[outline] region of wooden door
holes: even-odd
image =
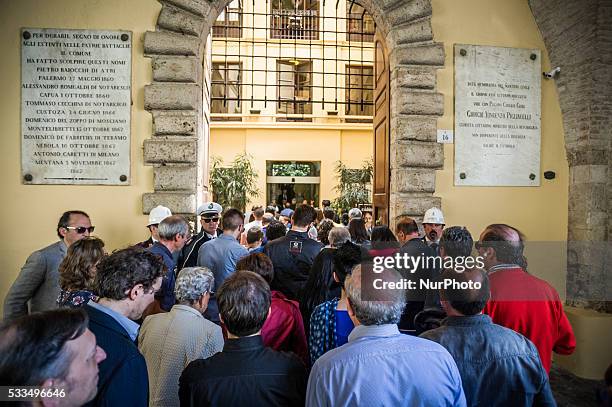
[[[374,162],[373,185],[373,217],[377,224],[389,225],[389,200],[390,178],[390,164],[389,160],[390,152],[390,136],[389,127],[390,105],[389,101],[390,95],[389,87],[390,81],[390,73],[388,59],[388,53],[385,46],[383,38],[377,30],[375,38],[375,67],[374,118],[373,122],[374,132]]]

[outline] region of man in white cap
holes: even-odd
[[[219,222],[221,213],[223,209],[220,204],[213,202],[206,202],[198,207],[196,213],[200,217],[200,221],[202,228],[200,232],[192,238],[191,242],[183,248],[177,262],[178,270],[188,267],[193,267],[197,266],[198,252],[201,245],[206,242],[213,239],[222,234],[222,230],[219,229]]]
[[[433,207],[426,211],[422,222],[425,233],[425,241],[434,251],[436,255],[439,255],[439,243],[445,224],[443,213],[439,208]]]
[[[445,225],[444,217],[442,211],[436,207],[432,207],[426,211],[422,222],[425,235],[424,240],[431,250],[433,256],[440,256],[440,247],[439,243],[442,236]],[[425,307],[426,309],[437,308],[441,310],[442,308],[440,300],[439,291],[430,289],[426,291]],[[443,270],[434,266],[431,270],[430,279],[439,280]]]
[[[172,215],[170,209],[161,205],[159,205],[150,211],[149,216],[147,227],[149,229],[151,236],[146,240],[137,244],[137,246],[147,249],[152,246],[155,242],[159,241],[158,225],[161,221],[167,217]]]

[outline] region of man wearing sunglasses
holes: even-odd
[[[65,212],[59,220],[56,231],[60,240],[42,249],[36,251],[29,256],[5,298],[4,307],[4,317],[5,321],[11,320],[28,313],[28,309],[32,313],[56,308],[56,300],[60,290],[58,269],[67,252],[67,248],[73,243],[90,235],[94,230],[88,215],[82,211],[75,210]]]
[[[210,240],[214,239],[223,233],[219,226],[220,215],[222,211],[222,206],[214,202],[206,202],[198,207],[196,214],[201,217],[200,220],[202,228],[200,232],[192,238],[191,242],[184,246],[178,259],[177,265],[179,271],[186,267],[193,267],[197,266],[198,252],[201,245]]]

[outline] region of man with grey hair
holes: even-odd
[[[362,218],[362,213],[360,209],[358,208],[353,208],[349,210],[348,214],[349,218],[349,222],[353,219]]]
[[[170,312],[153,315],[146,318],[139,332],[138,346],[146,361],[151,392],[148,406],[179,406],[178,390],[179,378],[184,368],[193,360],[207,358],[222,350],[224,342],[221,328],[203,317],[214,285],[214,277],[211,271],[204,267],[189,267],[181,270],[175,284],[175,293],[177,304],[173,306]]]
[[[144,316],[165,311],[169,311],[175,303],[174,293],[176,264],[173,254],[181,250],[190,238],[189,226],[186,220],[180,215],[173,215],[165,218],[159,223],[158,227],[159,241],[156,242],[147,250],[161,257],[167,269],[163,279],[162,286],[156,295],[155,300],[147,310]]]
[[[324,354],[314,363],[308,382],[306,405],[312,406],[323,405],[345,406],[357,403],[361,405],[426,406],[440,405],[455,406],[466,406],[466,401],[458,369],[451,355],[441,346],[436,343],[416,337],[400,334],[397,325],[404,308],[405,290],[400,288],[403,281],[395,270],[387,269],[378,274],[372,274],[371,265],[357,265],[345,281],[347,296],[347,311],[355,327],[349,336],[348,343]]]
[[[331,247],[337,247],[342,244],[350,240],[350,233],[346,227],[333,227],[330,231],[328,237],[329,242]]]

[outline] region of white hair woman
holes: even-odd
[[[180,374],[191,361],[201,358],[205,359],[222,350],[224,341],[221,328],[203,317],[214,285],[214,277],[211,271],[204,267],[189,267],[181,270],[175,284],[175,295],[177,302],[168,313],[162,313],[149,316],[145,319],[140,330],[138,342],[139,348],[146,360],[148,372],[150,393],[149,406],[179,406],[178,385]]]

